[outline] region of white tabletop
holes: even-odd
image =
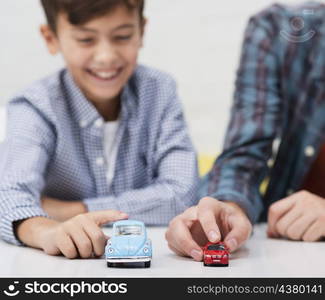
[[[253,235],[246,245],[231,256],[229,267],[204,267],[203,263],[194,261],[188,258],[179,257],[170,251],[164,237],[166,228],[149,227],[147,229],[153,245],[153,258],[151,268],[128,269],[122,268],[107,268],[105,259],[78,259],[70,260],[63,257],[57,257],[49,256],[39,250],[29,248],[13,246],[0,241],[0,277],[119,277],[325,277],[325,242],[314,243],[298,242],[282,240],[268,239],[265,232],[266,228],[265,224],[255,226]],[[106,227],[105,231],[108,235],[112,229]]]

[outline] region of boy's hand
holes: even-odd
[[[278,201],[271,205],[268,212],[268,235],[271,237],[285,237],[294,240],[313,241],[317,241],[325,237],[325,199],[306,191],[300,191],[288,197]]]
[[[79,201],[64,201],[48,197],[42,197],[41,202],[42,203],[42,207],[47,214],[54,219],[58,221],[65,221],[71,218],[80,214],[88,212],[87,211],[87,209],[83,202]]]
[[[41,235],[41,244],[42,248],[47,254],[54,255],[62,254],[68,258],[75,258],[79,256],[82,258],[90,258],[94,253],[97,257],[103,255],[105,246],[108,239],[101,229],[101,226],[107,223],[127,218],[127,215],[117,211],[107,210],[105,211],[98,211],[81,214],[47,229]]]
[[[62,223],[42,217],[31,218],[24,221],[18,226],[17,231],[18,236],[23,243],[33,247],[43,249],[48,255],[58,255],[62,254],[68,258],[89,258],[94,255],[99,256],[103,255],[106,243],[108,238],[103,232],[100,227],[105,224],[127,218],[127,215],[118,211],[110,210],[90,212],[76,216]]]
[[[199,204],[188,209],[183,213],[176,217],[172,220],[166,233],[166,237],[170,249],[179,255],[190,256],[196,260],[201,262],[203,253],[200,246],[204,245],[207,241],[216,242],[224,240],[228,248],[232,252],[239,248],[249,237],[252,231],[252,226],[244,211],[236,204],[231,202],[223,202],[209,197],[205,197],[200,200]]]

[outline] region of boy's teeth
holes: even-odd
[[[115,76],[116,76],[117,72],[118,71],[113,71],[115,72],[94,72],[95,75],[103,79],[109,79]]]

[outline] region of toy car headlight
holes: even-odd
[[[111,253],[115,252],[114,251],[114,249],[110,247],[109,249],[108,247],[108,252]]]
[[[143,247],[143,252],[146,253],[150,252],[149,251],[149,250],[146,246],[144,249]]]

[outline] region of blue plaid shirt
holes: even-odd
[[[299,7],[288,7],[280,5],[274,5],[251,18],[245,33],[240,65],[238,73],[230,123],[227,131],[223,153],[216,161],[213,168],[203,182],[200,191],[201,196],[208,195],[222,200],[235,201],[244,208],[252,221],[265,220],[265,212],[270,204],[300,189],[304,179],[325,140],[325,4],[308,3]],[[266,177],[270,178],[266,193],[262,196],[259,188],[261,183]],[[274,140],[279,140],[279,147],[274,147]],[[277,148],[277,152],[271,150]]]
[[[83,200],[89,211],[115,209],[128,213],[131,218],[140,220],[153,225],[167,224],[171,218],[193,204],[196,199],[196,189],[198,180],[196,156],[189,137],[173,79],[161,72],[139,65],[122,92],[121,102],[120,124],[117,132],[119,143],[114,177],[109,187],[107,182],[103,143],[104,135],[101,117],[95,108],[83,95],[68,72],[64,70],[35,84],[10,101],[8,107],[8,116],[7,137],[1,157],[3,169],[0,179],[0,231],[2,239],[11,243],[20,244],[14,233],[13,222],[35,216],[47,216],[40,206],[40,197],[44,195],[67,201],[72,200]]]

